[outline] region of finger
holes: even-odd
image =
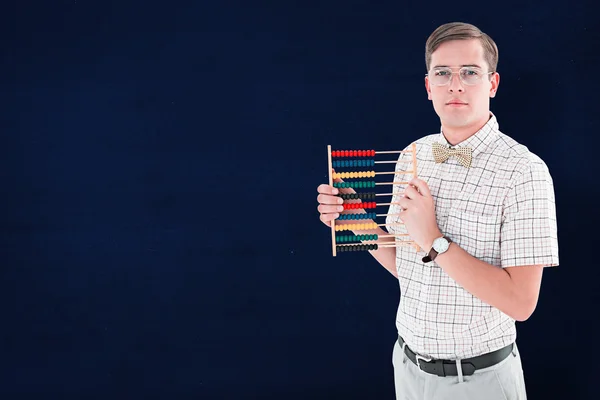
[[[320,214],[326,214],[339,213],[344,210],[343,206],[330,205],[326,205],[320,204],[317,208]]]
[[[331,195],[335,195],[339,193],[339,190],[330,185],[326,184],[322,184],[318,186],[317,190],[319,193]]]
[[[410,182],[410,184],[415,185],[418,190],[420,194],[427,197],[431,196],[431,193],[428,186],[426,182],[418,178],[413,178]]]
[[[333,213],[331,214],[321,214],[320,216],[320,220],[323,222],[328,224],[328,226],[331,226],[330,222],[333,220],[337,219],[339,217],[339,213]]]
[[[343,199],[339,197],[328,195],[322,194],[318,194],[317,199],[318,203],[323,204],[343,204]]]
[[[331,221],[328,220],[324,220],[323,215],[320,215],[320,219],[323,223],[329,227],[331,227]]]
[[[411,200],[407,198],[400,198],[397,202],[398,204],[401,208],[401,210],[405,210],[408,208],[409,208]]]
[[[405,190],[404,193],[405,197],[409,198],[410,199],[414,199],[418,197],[420,195],[415,187],[411,185],[408,185]]]

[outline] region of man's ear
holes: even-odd
[[[490,97],[493,98],[494,98],[497,92],[499,85],[500,81],[500,77],[499,73],[495,72],[492,76],[491,80]]]
[[[425,86],[428,96],[428,100],[432,100],[431,97],[431,92],[429,83],[428,78],[429,77],[425,77]]]

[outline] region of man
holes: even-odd
[[[397,174],[396,181],[410,181],[410,185],[395,185],[387,222],[391,234],[407,233],[422,250],[407,246],[381,248],[370,253],[398,279],[401,293],[396,322],[398,333],[392,356],[397,399],[527,399],[521,360],[517,347],[515,321],[526,321],[536,308],[544,266],[558,266],[558,247],[553,182],[545,163],[528,149],[500,131],[496,117],[490,110],[490,99],[496,96],[500,79],[497,70],[498,50],[493,40],[473,25],[462,23],[448,23],[437,28],[426,41],[426,91],[441,122],[441,132],[416,140],[418,179]],[[328,185],[319,185],[318,192],[320,219],[327,225],[341,213],[338,190]],[[399,162],[395,171],[406,169],[406,165]],[[387,233],[380,228],[365,233]]]

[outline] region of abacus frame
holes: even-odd
[[[412,173],[413,177],[417,178],[417,172],[416,144],[412,143],[410,146],[410,150],[388,151],[371,151],[371,154],[375,155],[379,154],[404,153],[412,153],[412,171],[407,171],[403,170],[397,171],[395,167],[396,163],[394,161],[394,172],[379,172],[379,174],[393,174],[394,178],[398,173]],[[328,179],[330,187],[334,185],[332,147],[331,145],[327,145],[328,171]],[[331,221],[331,235],[332,253],[333,257],[337,257],[336,228],[336,219]],[[404,245],[408,244],[414,246],[419,252],[419,246],[412,240],[403,241]],[[392,194],[393,192],[393,185],[397,183],[400,184],[406,184],[409,182],[395,182],[393,178],[391,183],[384,183],[387,184],[392,184]],[[390,203],[386,203],[388,206],[392,204],[390,199]],[[371,171],[373,175],[377,174],[373,171]],[[397,245],[395,240],[393,247]],[[355,152],[357,151],[351,150],[348,152]],[[354,155],[347,157],[356,157]],[[390,163],[393,161],[384,161]]]

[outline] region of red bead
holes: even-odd
[[[354,150],[352,154],[353,157],[356,157],[358,155],[357,150]]]
[[[338,155],[338,151],[333,151],[332,153],[332,157],[339,157]]]

